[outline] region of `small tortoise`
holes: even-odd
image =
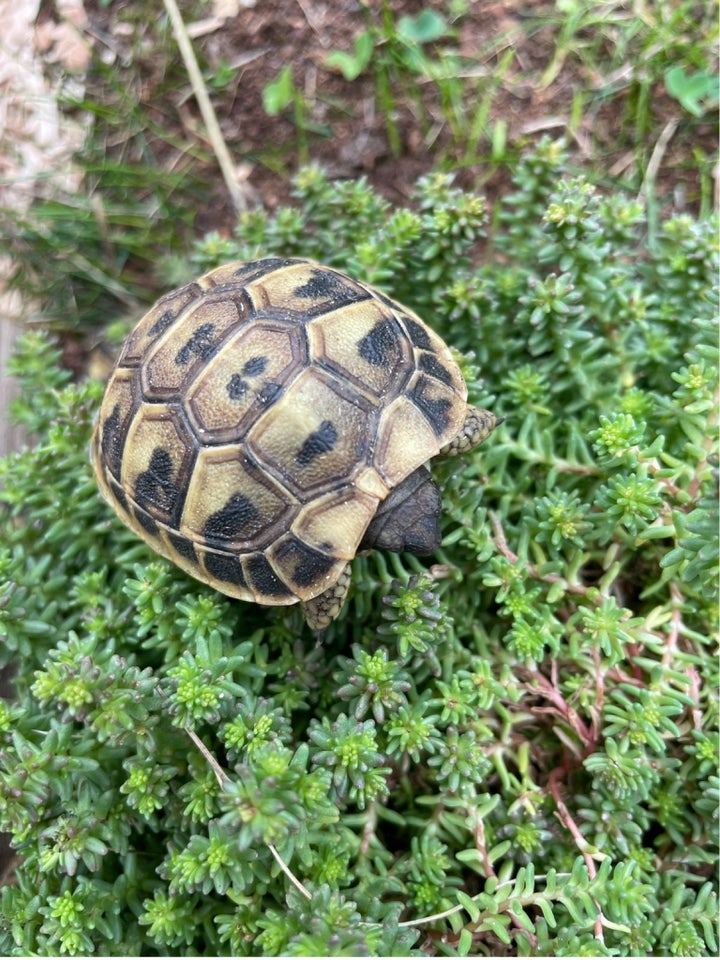
[[[465,451],[485,440],[497,423],[493,414],[466,404],[466,383],[446,344],[415,314],[377,290],[338,271],[304,259],[269,259],[224,265],[160,299],[129,335],[108,383],[93,438],[93,460],[101,490],[123,522],[162,555],[199,580],[232,597],[269,605],[302,603],[306,621],[316,631],[328,625],[341,611],[350,583],[350,562],[359,551],[376,547],[427,555],[439,546],[440,497],[426,465],[432,457]]]

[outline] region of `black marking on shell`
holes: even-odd
[[[264,356],[256,356],[249,359],[244,365],[241,372],[246,376],[250,377],[257,376],[264,372],[268,364],[268,358]]]
[[[402,315],[402,319],[406,326],[410,338],[413,344],[418,348],[424,350],[433,350],[433,344],[427,331],[418,321],[406,315]]]
[[[192,541],[188,538],[176,532],[168,531],[168,537],[175,550],[185,559],[197,564],[197,556]]]
[[[292,582],[299,587],[308,587],[322,580],[332,568],[336,561],[331,557],[312,548],[297,538],[293,536],[276,552],[277,560],[282,561],[283,568],[294,571],[289,575]]]
[[[133,512],[136,522],[149,534],[154,537],[158,535],[159,529],[157,524],[150,515],[143,510],[135,506]]]
[[[385,366],[393,363],[399,354],[400,350],[396,335],[391,320],[385,319],[377,322],[368,333],[358,341],[358,351],[361,357],[373,366]]]
[[[450,424],[449,411],[453,403],[445,397],[437,398],[426,392],[428,387],[432,388],[432,383],[426,375],[421,375],[408,395],[428,421],[434,432],[437,436],[441,436]]]
[[[105,420],[102,426],[102,435],[101,446],[104,458],[111,472],[117,476],[120,476],[120,469],[123,445],[123,436],[120,429],[121,425],[121,411],[120,404],[116,403],[110,415]]]
[[[244,398],[250,386],[245,377],[256,377],[262,374],[267,367],[268,362],[268,358],[263,356],[257,356],[249,359],[243,366],[242,373],[233,373],[226,385],[227,394],[231,400],[240,400]],[[264,398],[262,402],[266,402]]]
[[[175,319],[175,314],[172,310],[167,310],[159,317],[147,333],[147,339],[153,339],[165,332]]]
[[[125,492],[121,486],[111,479],[109,482],[110,490],[116,502],[122,509],[126,513],[130,512]]]
[[[296,462],[301,466],[307,466],[319,456],[332,450],[337,442],[338,432],[334,424],[328,420],[324,420],[316,431],[308,435],[295,457]]]
[[[229,398],[235,401],[242,400],[247,392],[249,384],[239,373],[233,373],[226,385],[226,390]]]
[[[247,571],[252,584],[256,591],[263,595],[270,596],[292,598],[292,594],[287,587],[274,571],[266,558],[261,554],[256,554],[247,561]]]
[[[215,325],[211,323],[206,323],[197,328],[185,344],[180,348],[175,357],[175,363],[181,366],[186,365],[194,356],[204,360],[208,358],[213,351],[215,345],[212,336],[215,329]]]
[[[253,533],[253,526],[259,515],[257,509],[247,497],[240,493],[235,493],[220,510],[210,516],[203,527],[203,535],[209,540],[233,541],[246,538]]]
[[[424,353],[420,355],[419,366],[421,370],[439,380],[445,384],[451,386],[453,382],[452,374],[447,369],[433,353]]]
[[[167,450],[161,447],[156,447],[153,451],[148,469],[139,474],[134,484],[135,498],[140,507],[148,511],[151,506],[164,513],[172,513],[178,497],[178,489],[172,478],[174,470],[171,455]]]
[[[241,278],[249,277],[250,274],[257,274],[253,279],[264,276],[276,270],[293,264],[301,261],[285,258],[276,258],[270,257],[262,259],[244,262],[233,275],[234,277]]]
[[[344,303],[348,303],[363,299],[367,299],[368,295],[354,287],[344,282],[342,277],[328,270],[314,268],[310,279],[305,283],[293,289],[293,295],[299,298],[314,300],[329,300]]]
[[[268,405],[275,401],[275,400],[282,389],[282,385],[274,382],[267,382],[262,384],[256,398],[258,402],[264,405]]]
[[[246,587],[247,585],[243,570],[239,560],[236,556],[225,554],[208,552],[204,555],[206,571],[214,578],[225,583],[230,583],[242,587]]]
[[[398,303],[392,300],[390,297],[378,290],[374,290],[374,296],[387,306],[396,311],[398,308]]]

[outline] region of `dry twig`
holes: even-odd
[[[175,0],[164,0],[164,4],[171,21],[174,34],[190,79],[193,91],[207,129],[207,133],[231,198],[236,210],[243,211],[249,207],[247,196],[238,179],[236,170],[219,126],[218,120],[203,80],[190,38],[178,7]]]
[[[185,731],[208,763],[212,770],[222,790],[229,781],[229,777],[224,772],[211,752],[194,732],[186,727]],[[311,894],[293,873],[284,861],[273,844],[268,843],[267,846],[282,871],[292,883],[308,900],[312,899]]]

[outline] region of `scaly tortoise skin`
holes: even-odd
[[[465,451],[485,439],[497,423],[493,414],[467,405],[467,387],[447,346],[417,315],[372,287],[310,260],[272,258],[224,265],[161,298],[130,333],[108,382],[93,437],[92,455],[101,490],[123,522],[156,551],[199,580],[234,598],[270,605],[303,604],[304,617],[313,629],[325,628],[342,608],[350,581],[350,562],[359,551],[375,547],[426,554],[438,547],[440,499],[425,463],[433,457]]]

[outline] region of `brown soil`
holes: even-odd
[[[437,85],[403,71],[392,91],[400,149],[392,152],[372,68],[351,82],[325,64],[329,51],[350,51],[367,22],[357,0],[240,0],[235,16],[199,24],[186,3],[183,11],[207,78],[229,66],[233,78],[219,90],[210,87],[224,136],[252,198],[271,208],[288,201],[289,177],[303,158],[318,161],[335,177],[366,176],[391,202],[405,202],[418,176],[439,165],[455,169],[459,183],[492,196],[505,188],[509,166],[491,163],[489,142],[481,136],[476,156],[464,157],[438,98]],[[714,155],[716,131],[713,124],[700,126],[667,95],[661,83],[651,93],[653,128],[638,136],[627,113],[632,90],[630,70],[617,69],[613,77],[595,77],[575,56],[568,56],[554,76],[542,81],[558,45],[547,17],[556,16],[556,5],[545,0],[487,0],[467,4],[468,12],[451,26],[453,34],[438,45],[458,51],[475,77],[478,105],[496,79],[502,58],[511,48],[515,55],[493,94],[488,123],[506,122],[510,157],[539,135],[566,136],[579,164],[587,163],[638,190],[645,166],[669,122],[673,132],[659,159],[657,194],[673,207],[695,209],[700,199],[693,149]],[[187,147],[206,156],[207,203],[199,204],[196,231],[230,228],[233,216],[179,58],[173,80],[165,71],[165,57],[138,42],[138,24],[131,28],[133,3],[88,7],[96,51],[117,65],[132,61],[138,99],[162,130],[163,143],[154,145],[160,162],[174,169],[188,165]],[[289,64],[295,85],[303,93],[306,133],[299,132],[290,108],[277,117],[266,114],[261,91]],[[395,19],[431,8],[447,15],[448,0],[389,0]],[[573,97],[579,89],[585,94],[581,122],[568,134]],[[371,3],[373,24],[380,24],[382,3]],[[91,76],[87,97],[94,99]],[[182,144],[180,153],[168,141]],[[213,12],[203,5],[200,16]]]

